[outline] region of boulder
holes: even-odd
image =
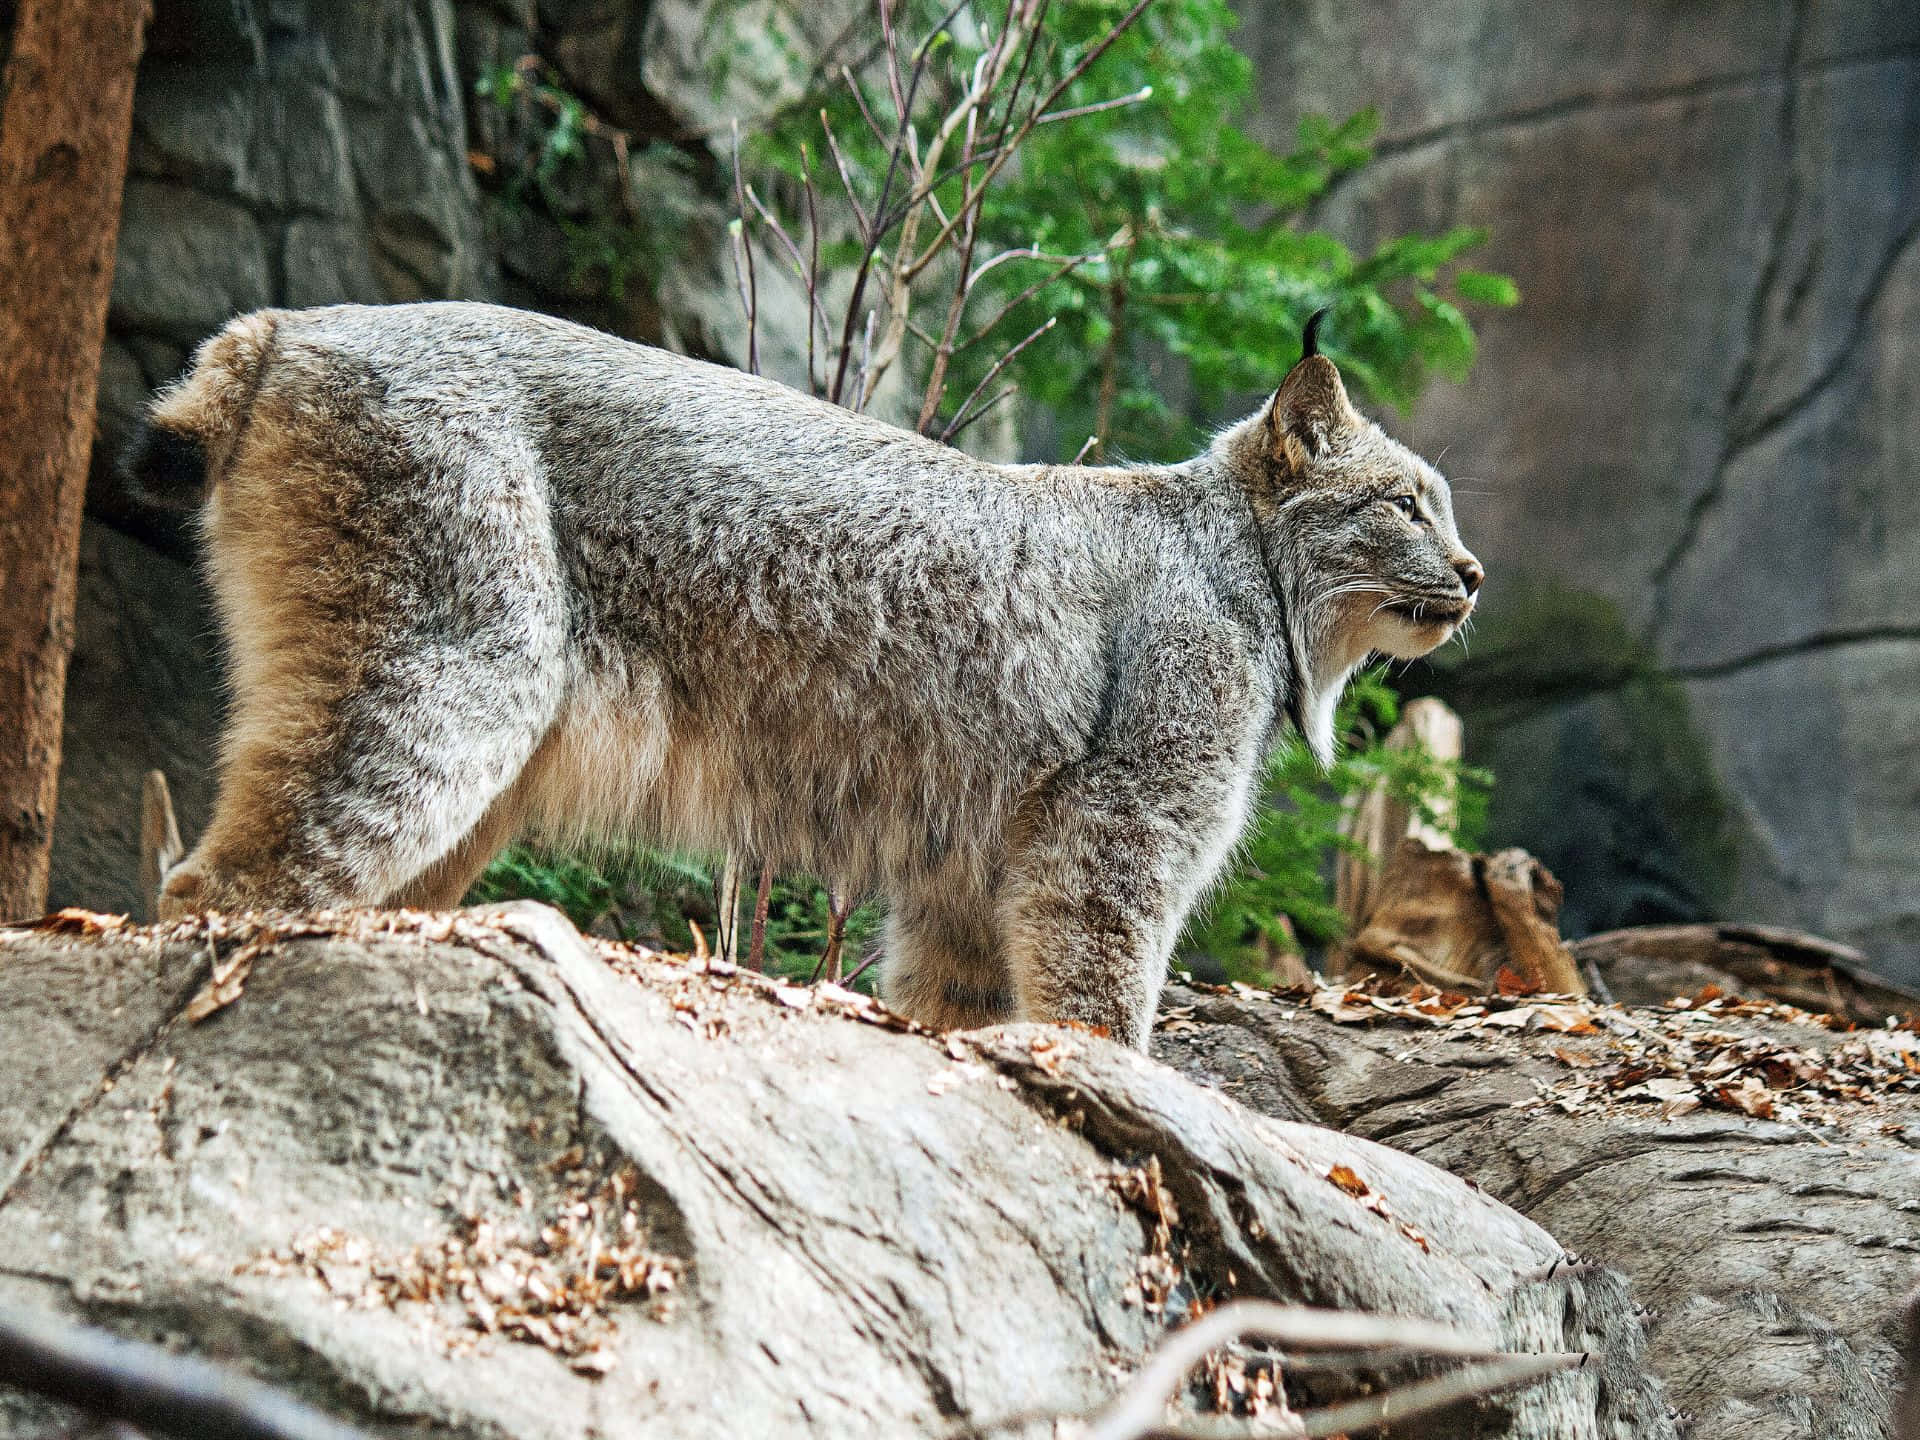
[[[1316,1125],[1261,1116],[1215,1089],[1085,1032],[1022,1025],[937,1038],[904,1025],[864,997],[583,939],[552,911],[525,904],[482,913],[235,917],[146,929],[83,913],[0,934],[0,1068],[16,1101],[0,1117],[0,1298],[193,1350],[265,1379],[374,1433],[494,1436],[1052,1433],[1011,1417],[1083,1414],[1105,1400],[1174,1322],[1232,1294],[1428,1317],[1520,1351],[1598,1351],[1595,1364],[1394,1430],[1404,1436],[1659,1437],[1674,1434],[1618,1275],[1557,1273],[1557,1241],[1487,1193],[1402,1152]],[[0,1408],[0,1435],[40,1435],[58,1422],[44,1401]],[[1304,1369],[1293,1383],[1324,1398],[1352,1387],[1352,1373]]]
[[[1434,1162],[1540,1223],[1578,1255],[1626,1273],[1648,1314],[1648,1359],[1690,1421],[1689,1440],[1880,1440],[1905,1343],[1900,1300],[1914,1283],[1920,1238],[1920,1035],[1913,1029],[1862,1028],[1774,1003],[1724,998],[1664,1007],[1619,1007],[1563,998],[1515,997],[1477,1002],[1429,991],[1406,999],[1326,988],[1308,998],[1170,987],[1152,1047],[1156,1058],[1270,1116],[1337,1127]]]

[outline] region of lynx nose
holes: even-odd
[[[1454,567],[1467,595],[1472,597],[1481,586],[1485,577],[1484,567],[1474,558],[1470,556],[1455,563]]]

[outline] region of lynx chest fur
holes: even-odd
[[[722,849],[809,871],[887,900],[885,988],[900,1009],[936,1027],[1016,1017],[1082,1020],[1143,1044],[1167,959],[1184,919],[1238,839],[1263,755],[1290,723],[1325,755],[1340,687],[1369,652],[1414,656],[1445,640],[1471,610],[1481,568],[1460,545],[1444,480],[1352,410],[1333,364],[1309,350],[1266,407],[1185,465],[1131,469],[995,466],[767,382],[534,315],[481,305],[448,304],[256,313],[206,342],[189,377],[158,400],[133,470],[148,490],[196,500],[231,661],[233,701],[212,825],[164,884],[163,909],[454,903],[496,851],[519,831]]]

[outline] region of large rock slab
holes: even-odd
[[[1915,1280],[1920,1234],[1920,1042],[1912,1032],[1834,1030],[1786,1007],[1718,1002],[1699,1008],[1620,1007],[1515,1001],[1492,1024],[1469,1008],[1448,1021],[1404,1004],[1321,993],[1316,1004],[1249,991],[1237,996],[1170,987],[1153,1048],[1155,1057],[1265,1113],[1369,1136],[1456,1172],[1548,1228],[1579,1256],[1626,1272],[1650,1314],[1648,1357],[1691,1422],[1690,1440],[1880,1440],[1903,1345],[1899,1303]],[[1865,1073],[1880,1077],[1853,1097],[1839,1093]],[[1749,1073],[1772,1077],[1760,1089],[1734,1088]],[[1440,1016],[1458,1008],[1430,1000]],[[1835,1079],[1806,1079],[1829,1067]]]
[[[1083,1412],[1111,1393],[1169,1324],[1204,1299],[1240,1294],[1436,1317],[1521,1348],[1602,1350],[1605,1363],[1396,1434],[1654,1438],[1674,1433],[1637,1357],[1639,1329],[1617,1276],[1538,1278],[1561,1251],[1546,1231],[1456,1178],[1368,1140],[1269,1118],[1084,1032],[1017,1026],[945,1039],[909,1032],[867,1001],[582,941],[554,912],[523,906],[465,916],[294,917],[149,930],[12,931],[0,936],[0,1078],[19,1099],[0,1120],[0,1296],[183,1344],[260,1375],[378,1433],[510,1436],[933,1435],[1018,1414]],[[17,1403],[0,1415],[0,1435],[43,1433],[46,1409]]]

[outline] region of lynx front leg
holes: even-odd
[[[1123,677],[1111,727],[1092,756],[1058,772],[1027,802],[1015,836],[1014,857],[1000,912],[1020,1015],[1029,1020],[1076,1021],[1103,1028],[1116,1040],[1144,1049],[1169,956],[1191,907],[1225,860],[1241,830],[1255,754],[1235,652],[1183,638],[1159,643]]]

